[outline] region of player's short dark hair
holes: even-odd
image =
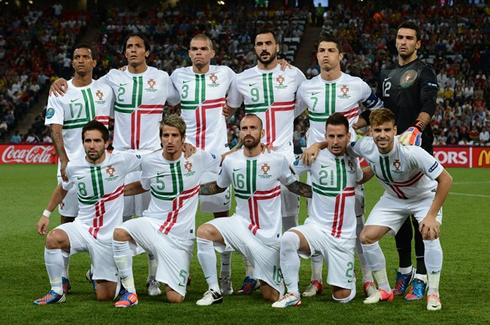
[[[184,137],[186,133],[186,124],[182,117],[176,114],[172,114],[167,116],[161,121],[160,126],[160,138],[162,135],[164,126],[166,125],[177,128],[179,130],[181,137]]]
[[[260,29],[255,36],[255,40],[256,39],[258,35],[265,34],[272,34],[272,35],[274,39],[276,44],[278,44],[278,41],[277,36],[273,30],[271,29]]]
[[[126,49],[129,38],[134,37],[138,37],[142,39],[144,43],[145,49],[145,51],[150,51],[151,53],[151,46],[149,41],[147,37],[143,34],[138,32],[139,33],[133,33],[127,36],[124,42],[123,54],[125,54]]]
[[[245,118],[254,118],[258,119],[258,120],[260,124],[260,128],[261,130],[263,129],[263,125],[262,121],[259,116],[253,113],[249,113],[245,115],[242,119],[243,120]]]
[[[203,34],[198,34],[194,36],[189,43],[189,50],[190,48],[190,42],[194,41],[195,40],[203,40],[208,42],[210,51],[211,50],[214,50],[213,42],[207,35]]]
[[[82,129],[82,142],[84,141],[85,137],[85,132],[94,130],[98,130],[102,135],[104,142],[108,142],[109,140],[109,131],[106,126],[102,123],[96,120],[91,120],[87,124],[86,123]]]
[[[399,25],[397,29],[397,33],[402,28],[415,30],[416,34],[416,41],[422,40],[421,39],[421,30],[419,26],[415,23],[411,21],[404,21]]]
[[[343,53],[342,50],[342,46],[340,41],[337,37],[332,34],[324,33],[322,33],[316,45],[317,50],[318,52],[318,48],[321,42],[330,42],[335,43],[338,49],[339,53]]]
[[[371,112],[369,118],[371,126],[377,126],[388,122],[392,122],[394,125],[396,121],[395,115],[390,109],[386,108],[380,108]]]
[[[74,47],[73,52],[78,49],[84,48],[88,49],[92,57],[92,59],[96,59],[96,56],[94,51],[91,46],[87,43],[79,43]]]
[[[329,124],[330,125],[335,125],[335,126],[339,125],[343,125],[345,127],[347,134],[349,131],[349,124],[348,120],[342,113],[336,112],[328,117],[326,121],[326,130]]]

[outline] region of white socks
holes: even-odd
[[[281,238],[280,255],[280,264],[285,283],[289,292],[299,296],[299,290],[298,285],[299,277],[298,273],[300,268],[300,258],[298,254],[298,251],[300,243],[300,239],[298,235],[293,232],[285,232]]]
[[[51,249],[45,248],[44,257],[45,255],[45,263],[49,279],[50,279],[51,289],[58,294],[63,294],[62,281],[62,275],[64,264],[62,254],[62,249]]]
[[[374,272],[374,275],[378,284],[378,288],[386,291],[391,293],[391,288],[389,284],[386,272],[386,263],[384,255],[380,247],[378,242],[372,244],[362,244],[362,246],[368,267]]]
[[[132,262],[132,253],[128,241],[119,241],[113,240],[113,252],[116,265],[118,269],[122,284],[128,292],[136,293],[133,275]]]
[[[425,251],[425,264],[427,269],[428,285],[428,295],[434,294],[438,294],[439,289],[440,273],[442,268],[443,258],[443,252],[440,243],[439,239],[429,241],[424,239]]]
[[[198,247],[197,256],[199,261],[205,277],[207,283],[210,289],[212,289],[217,292],[221,292],[218,282],[217,276],[216,263],[217,259],[215,254],[213,242],[209,240],[197,237],[197,249]]]

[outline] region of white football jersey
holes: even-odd
[[[141,182],[144,189],[149,190],[151,194],[151,198],[149,206],[147,210],[143,212],[143,216],[153,218],[161,221],[160,231],[167,235],[183,239],[191,239],[195,238],[195,219],[198,203],[198,196],[200,189],[200,181],[201,177],[204,172],[218,173],[221,157],[198,149],[195,153],[186,160],[183,154],[177,161],[169,161],[164,158],[162,154],[162,150],[158,150],[143,157]]]
[[[394,148],[390,153],[386,154],[379,153],[378,148],[371,137],[366,137],[350,144],[349,151],[354,154],[364,158],[370,166],[381,184],[386,191],[385,193],[401,199],[410,199],[419,196],[423,197],[438,188],[435,179],[441,174],[444,169],[440,163],[423,149],[417,146],[404,146],[399,143],[397,136],[394,140]]]
[[[325,141],[325,123],[329,116],[336,112],[344,114],[349,121],[351,137],[351,141],[356,141],[356,134],[352,127],[353,124],[358,121],[360,112],[358,107],[361,103],[369,109],[373,110],[378,108],[383,107],[383,101],[376,97],[369,85],[361,79],[342,73],[338,79],[331,81],[325,81],[319,75],[302,83],[298,91],[297,97],[298,99],[297,107],[302,108],[307,107],[310,126],[307,135],[307,145],[308,147],[317,142]]]
[[[296,180],[289,167],[288,161],[284,155],[274,152],[260,154],[258,157],[246,157],[242,149],[229,155],[225,158],[222,165],[222,169],[218,177],[217,184],[220,188],[225,188],[233,184],[237,206],[234,216],[241,218],[242,221],[246,222],[250,231],[265,244],[276,243],[280,240],[282,232],[281,197],[281,184],[288,185],[292,183]]]
[[[141,162],[141,156],[139,155],[124,153],[113,154],[106,152],[106,158],[101,164],[92,164],[85,160],[85,157],[79,159],[73,160],[68,163],[66,172],[69,180],[68,183],[62,183],[64,189],[68,190],[74,185],[77,189],[77,193],[79,205],[79,213],[76,220],[89,226],[89,232],[96,239],[103,241],[111,241],[112,239],[114,228],[122,224],[123,211],[124,207],[123,198],[125,176],[129,173],[140,168]]]
[[[69,159],[74,159],[85,156],[83,148],[81,135],[83,126],[88,122],[94,119],[98,120],[108,127],[110,117],[112,117],[112,108],[114,101],[112,89],[105,84],[94,80],[88,86],[82,87],[75,87],[71,78],[68,82],[69,86],[64,96],[57,96],[51,95],[48,100],[45,122],[45,125],[58,124],[63,126],[62,132],[64,147]]]
[[[306,79],[303,73],[298,69],[294,67],[282,71],[279,65],[271,70],[260,70],[257,66],[246,70],[238,75],[233,83],[229,98],[230,103],[241,102],[243,99],[246,114],[253,113],[257,115],[261,118],[265,132],[265,136],[260,141],[272,146],[276,151],[285,153],[289,158],[293,157],[293,128],[296,93],[301,83]]]
[[[174,86],[180,94],[181,108],[181,115],[185,122],[187,127],[186,132],[186,141],[198,148],[212,152],[222,154],[228,151],[227,131],[226,122],[222,110],[226,102],[226,96],[235,77],[235,73],[229,68],[225,66],[215,66],[211,65],[209,71],[204,74],[194,73],[192,67],[185,67],[176,69],[171,76]]]
[[[167,73],[152,67],[148,67],[146,71],[140,74],[133,74],[128,71],[121,71],[114,69],[98,80],[108,84],[113,90],[115,95],[114,116],[115,120],[114,129],[114,148],[121,151],[130,150],[135,150],[152,151],[160,148],[159,129],[159,124],[162,119],[163,111],[166,102],[168,101],[170,105],[174,105],[179,102],[178,95]]]
[[[312,223],[319,227],[324,232],[336,238],[356,238],[355,188],[358,181],[362,179],[363,175],[357,158],[346,155],[338,157],[334,155],[326,149],[320,151],[316,160],[309,167],[298,160],[292,165],[293,170],[299,175],[307,171],[311,174],[311,183],[313,195],[308,205],[308,217],[305,221],[305,224]]]

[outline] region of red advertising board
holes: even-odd
[[[434,157],[445,167],[487,168],[490,168],[490,147],[453,146],[434,146]],[[50,164],[57,163],[57,157],[55,149],[53,145],[46,144],[32,145],[12,145],[0,145],[0,164]]]
[[[445,167],[456,167],[479,168],[490,168],[490,147],[455,146],[434,146],[434,157]]]
[[[50,164],[57,163],[57,157],[55,149],[53,145],[46,145],[42,144],[36,145],[17,145],[12,144],[8,145],[0,145],[0,164]]]

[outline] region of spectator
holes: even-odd
[[[480,132],[478,130],[476,124],[469,133],[469,138],[472,144],[476,144],[475,145],[479,143],[479,136]]]
[[[8,125],[6,120],[2,120],[2,122],[0,124],[0,139],[2,139],[4,140],[6,135],[7,135],[9,130],[8,129]]]
[[[481,131],[479,135],[479,142],[480,146],[486,146],[490,145],[490,134],[485,126],[483,126]]]
[[[25,140],[26,143],[31,144],[38,143],[40,142],[39,139],[33,130],[30,130]]]
[[[16,130],[14,134],[14,136],[13,134],[10,140],[11,143],[18,144],[22,142],[22,138],[18,130]]]

